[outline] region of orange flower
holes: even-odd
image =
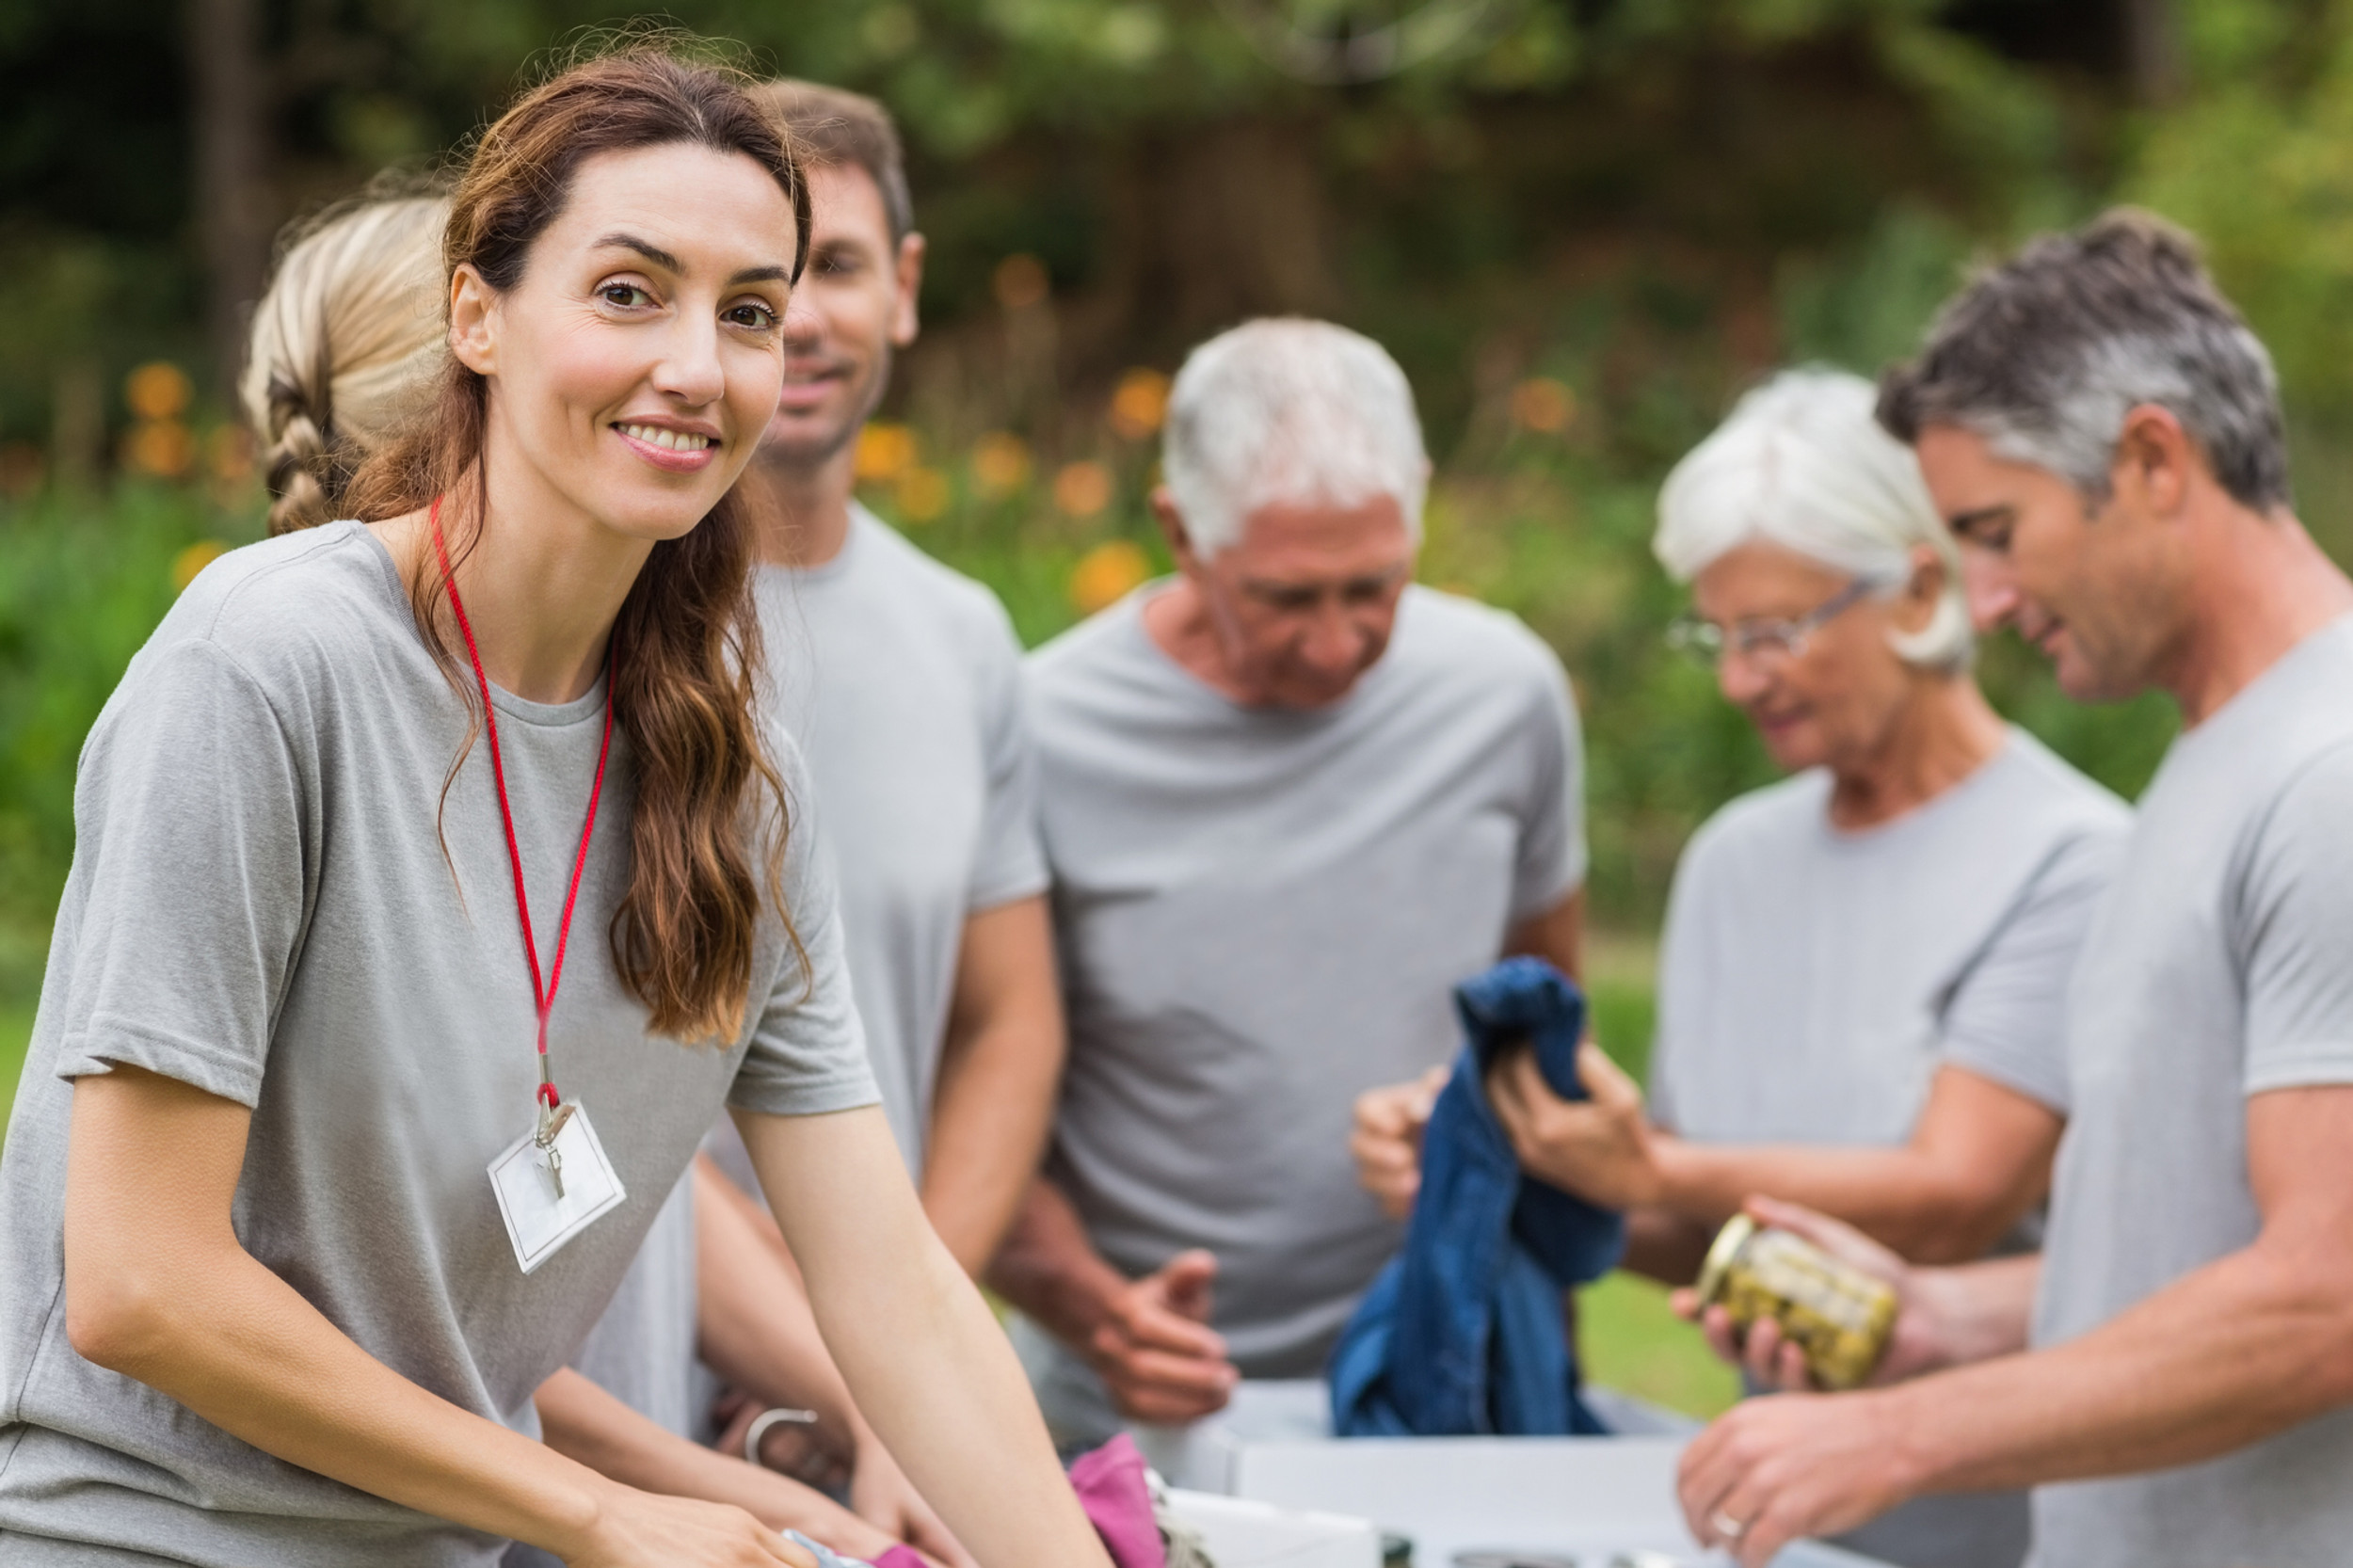
[[[983,495],[991,499],[1000,498],[1018,489],[1028,480],[1032,464],[1029,449],[1019,437],[1002,431],[986,434],[976,442],[970,458],[974,479]]]
[[[1053,496],[1058,508],[1071,517],[1084,519],[1101,512],[1111,502],[1114,489],[1112,475],[1103,464],[1091,460],[1079,460],[1066,465],[1057,473],[1053,487]]]
[[[1044,264],[1033,255],[1017,253],[1004,258],[993,271],[992,290],[1000,306],[1008,312],[1018,312],[1042,303],[1048,297],[1049,280]]]
[[[1510,395],[1510,412],[1514,423],[1525,429],[1545,434],[1558,434],[1564,430],[1576,416],[1576,393],[1563,382],[1554,377],[1539,376],[1524,379],[1514,386]]]
[[[132,412],[141,420],[153,422],[171,420],[184,412],[192,400],[193,388],[188,376],[174,364],[159,360],[142,365],[131,372],[125,380],[125,400]]]
[[[208,538],[190,544],[175,555],[170,570],[175,591],[184,591],[207,566],[226,552],[229,547],[223,541]]]
[[[860,481],[895,481],[916,465],[919,454],[915,433],[905,425],[877,421],[867,424],[859,433],[855,459],[856,477]]]
[[[1150,575],[1150,562],[1144,550],[1130,540],[1115,539],[1097,545],[1080,559],[1067,584],[1070,600],[1082,615],[1092,615],[1119,600],[1145,580]]]
[[[197,458],[197,440],[187,427],[177,420],[147,421],[134,427],[125,440],[124,456],[131,467],[158,477],[178,478],[187,473]]]
[[[1135,368],[1123,375],[1110,401],[1110,423],[1114,432],[1125,440],[1144,440],[1159,431],[1165,417],[1171,378],[1158,371],[1147,368]]]
[[[946,511],[952,496],[948,478],[936,469],[919,466],[907,470],[896,482],[893,494],[902,521],[911,524],[928,523]]]

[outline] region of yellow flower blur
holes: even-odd
[[[1510,408],[1513,421],[1524,429],[1545,434],[1558,434],[1567,427],[1576,415],[1575,392],[1564,383],[1555,377],[1540,376],[1521,380],[1510,393]]]
[[[229,548],[222,540],[207,538],[191,544],[175,554],[170,570],[175,591],[184,591],[205,568],[227,552]]]
[[[866,424],[858,435],[855,459],[855,475],[860,482],[889,482],[897,480],[916,465],[919,456],[916,434],[906,425],[877,421]]]
[[[1092,615],[1112,604],[1146,580],[1150,573],[1150,561],[1142,548],[1130,540],[1119,539],[1099,544],[1083,555],[1073,571],[1067,587],[1072,603],[1083,615]]]
[[[1066,465],[1057,473],[1053,487],[1053,495],[1058,509],[1074,518],[1089,518],[1100,512],[1111,503],[1114,489],[1112,475],[1103,464],[1091,460],[1080,460]]]
[[[951,497],[951,488],[946,475],[936,469],[920,466],[910,469],[898,479],[894,488],[894,498],[901,520],[910,525],[933,521],[947,509]]]
[[[1142,367],[1129,370],[1119,380],[1110,404],[1110,422],[1115,434],[1128,440],[1144,440],[1158,432],[1164,422],[1171,378],[1158,371]]]
[[[152,361],[132,371],[125,380],[125,400],[131,411],[142,421],[170,421],[184,412],[192,400],[193,387],[188,376],[179,367],[167,361]]]
[[[143,472],[162,478],[178,478],[189,472],[198,456],[198,441],[187,426],[173,419],[145,421],[133,428],[124,440],[124,456],[130,466]]]
[[[994,500],[1011,494],[1027,482],[1032,462],[1026,443],[1017,436],[1001,431],[985,434],[976,442],[970,458],[974,480],[983,496]]]

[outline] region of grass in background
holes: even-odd
[[[1741,1395],[1737,1374],[1708,1352],[1697,1330],[1669,1310],[1667,1288],[1636,1274],[1619,1271],[1578,1296],[1578,1339],[1584,1375],[1591,1382],[1689,1416],[1709,1418],[1730,1408]]]
[[[1584,1373],[1590,1381],[1689,1416],[1709,1417],[1726,1409],[1740,1396],[1737,1374],[1711,1355],[1695,1328],[1672,1314],[1665,1287],[1620,1271],[1578,1296],[1578,1340]],[[1650,939],[1602,931],[1589,936],[1585,968],[1595,1037],[1612,1058],[1640,1082],[1646,1080],[1656,1013],[1657,946]]]
[[[0,1006],[0,1084],[6,1084],[11,1107],[20,1082],[23,1065],[33,1023],[33,1008],[29,1005],[11,1005]],[[8,1116],[0,1112],[0,1146],[4,1146]]]

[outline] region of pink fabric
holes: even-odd
[[[1117,1568],[1166,1568],[1165,1547],[1155,1520],[1144,1460],[1130,1437],[1124,1432],[1098,1448],[1083,1455],[1072,1464],[1068,1478]]]
[[[872,1568],[930,1568],[925,1560],[912,1547],[904,1544],[893,1545],[872,1560]]]

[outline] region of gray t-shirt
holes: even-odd
[[[885,1109],[908,1165],[920,1172],[965,922],[968,915],[1045,891],[1048,879],[1036,826],[1035,774],[1022,715],[1018,644],[1001,606],[986,588],[929,558],[861,506],[853,506],[849,535],[835,559],[806,571],[764,567],[756,578],[774,712],[800,743],[812,787],[808,818],[837,869],[847,962]],[[702,1428],[693,1399],[696,1299],[691,1208],[663,1218],[573,1366],[670,1430],[691,1436]],[[760,1195],[740,1137],[724,1120],[710,1140],[718,1164],[746,1191]]]
[[[1032,655],[1031,705],[1070,1020],[1070,1053],[1050,1165],[1105,1258],[1133,1277],[1194,1246],[1218,1255],[1214,1320],[1248,1376],[1315,1374],[1351,1308],[1401,1236],[1357,1184],[1346,1145],[1353,1097],[1446,1060],[1458,1044],[1449,987],[1497,959],[1510,929],[1572,895],[1585,872],[1579,733],[1568,684],[1552,652],[1510,616],[1418,586],[1406,590],[1389,648],[1348,696],[1324,710],[1303,712],[1241,708],[1187,673],[1152,641],[1141,619],[1151,585]]]
[[[1661,954],[1658,1019],[1651,1068],[1653,1115],[1699,1143],[1888,1145],[1907,1140],[1940,1065],[1957,1065],[2065,1113],[2065,987],[2099,897],[2113,878],[2131,817],[2125,806],[2015,728],[1999,753],[1958,784],[1901,818],[1865,831],[1842,832],[1830,822],[1831,776],[1814,770],[1733,801],[1696,834],[1678,866]],[[1847,1537],[1843,1544],[1906,1568],[1994,1568],[2021,1560],[2028,1528],[2024,1493],[1923,1498]]]
[[[2290,1087],[2353,1084],[2353,616],[2316,632],[2172,746],[2145,794],[2120,877],[2094,921],[2071,989],[2070,1064],[2073,1112],[2060,1150],[2033,1339],[2047,1347],[2083,1335],[2197,1269],[2252,1243],[2262,1224],[2248,1174],[2247,1098]],[[2340,1410],[2216,1460],[2143,1476],[2041,1487],[2035,1496],[2036,1563],[2041,1568],[2209,1568],[2217,1564],[2322,1568],[2353,1556],[2353,1410]]]
[[[786,1115],[844,1110],[877,1098],[843,972],[832,889],[803,832],[792,835],[784,888],[811,964],[805,973],[773,917],[760,923],[744,1029],[725,1048],[654,1038],[613,966],[606,934],[627,874],[632,762],[617,733],[550,1036],[555,1081],[588,1112],[630,1197],[526,1277],[515,1263],[485,1167],[532,1124],[534,1008],[486,746],[476,743],[442,796],[468,725],[465,710],[423,646],[392,559],[364,528],[344,522],[236,551],[200,575],[136,659],[91,732],[77,778],[77,852],[58,914],[26,1073],[0,1162],[0,1530],[76,1541],[80,1561],[106,1562],[110,1547],[224,1567],[495,1563],[502,1544],[264,1455],[147,1386],[81,1360],[66,1337],[62,1297],[62,1197],[73,1079],[130,1064],[253,1108],[250,1139],[232,1214],[240,1241],[372,1355],[459,1407],[536,1436],[531,1394],[582,1341],[722,1103]],[[600,738],[602,689],[558,707],[493,693],[536,933],[552,948]],[[796,787],[800,765],[779,731],[775,748]]]
[[[1660,958],[1658,1016],[1650,1079],[1654,1116],[1684,1136],[1701,1142],[1885,1145],[1907,1140],[1939,1065],[1954,1064],[2064,1113],[2067,1107],[2063,1004],[2066,984],[2097,898],[2112,877],[2131,817],[2124,805],[2015,728],[1999,753],[1961,782],[1902,817],[1863,832],[1839,831],[1829,820],[1832,777],[1815,769],[1735,800],[1696,833],[1677,868]]]
[[[695,1366],[698,1344],[696,1213],[691,1173],[681,1176],[651,1224],[635,1258],[594,1330],[568,1364],[638,1412],[677,1435],[693,1438],[705,1424],[696,1409]]]
[[[1022,709],[1019,645],[1003,609],[990,590],[927,556],[861,506],[854,506],[846,543],[831,562],[804,570],[764,567],[756,580],[769,670],[782,722],[802,745],[824,836],[839,872],[846,954],[883,1102],[910,1167],[920,1172],[967,917],[1046,891],[1048,880],[1036,822],[1036,776]]]

